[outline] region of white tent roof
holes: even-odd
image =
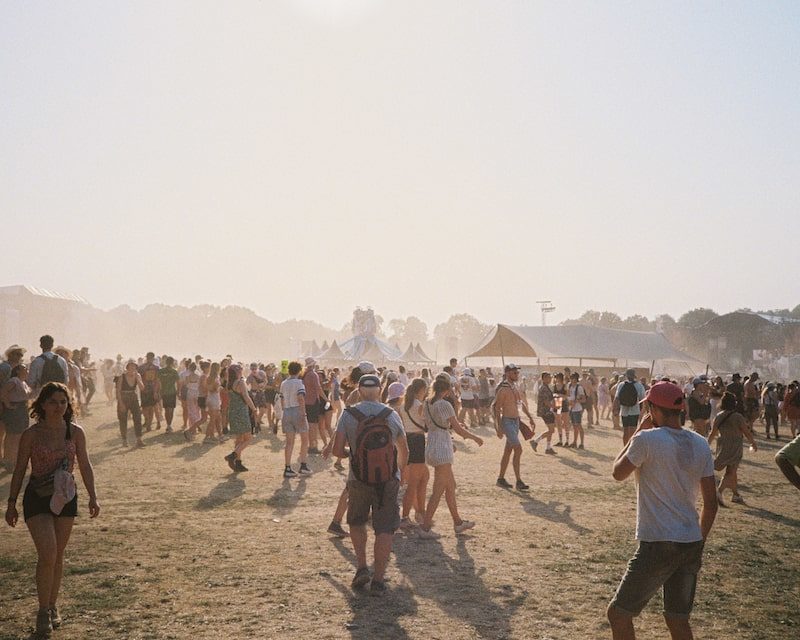
[[[391,345],[373,336],[371,337],[356,336],[342,343],[341,349],[347,357],[347,359],[356,361],[365,359],[379,362],[388,361],[400,361],[402,353]]]
[[[582,360],[586,364],[608,364],[614,366],[645,366],[649,369],[653,361],[681,363],[694,372],[705,370],[705,364],[674,348],[665,337],[660,333],[609,329],[584,325],[572,325],[547,327],[516,326],[497,324],[467,358],[503,358],[522,364],[534,358],[538,364],[560,364],[564,361]]]
[[[342,352],[335,339],[330,347],[318,356],[318,360],[323,361],[327,360],[330,361],[343,361],[347,359],[345,354]]]

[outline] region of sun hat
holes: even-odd
[[[316,360],[312,357],[308,356],[310,357],[306,357],[304,361],[306,366],[312,366],[312,365],[316,364]]]
[[[388,386],[388,392],[387,401],[391,401],[403,397],[405,390],[405,385],[400,382],[394,382]]]
[[[510,363],[504,367],[504,372],[509,372],[515,370],[520,370],[520,367],[512,363]]]
[[[6,358],[7,359],[10,353],[17,351],[20,351],[23,355],[25,354],[27,350],[23,347],[20,346],[16,344],[13,344],[5,350],[4,354]]]

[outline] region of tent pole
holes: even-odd
[[[503,346],[501,332],[500,334],[501,329],[501,325],[499,323],[498,325],[498,337],[500,345],[501,353],[501,358],[502,366],[505,367],[504,351]]]
[[[650,377],[652,380],[654,371],[655,365],[655,360],[653,360],[652,363],[650,373]]]

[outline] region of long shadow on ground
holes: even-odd
[[[562,464],[578,471],[581,471],[593,476],[599,477],[602,475],[595,471],[591,464],[579,462],[571,458],[564,456],[558,457],[558,461]]]
[[[245,483],[239,476],[232,475],[225,480],[214,487],[208,495],[199,499],[194,508],[201,511],[213,509],[239,497],[243,494],[245,487]]]
[[[406,584],[390,584],[389,593],[381,598],[369,597],[369,588],[355,592],[350,588],[349,581],[345,582],[340,581],[327,574],[322,575],[344,597],[353,617],[344,627],[353,639],[364,640],[378,638],[405,640],[408,636],[399,619],[404,616],[413,617],[418,608],[414,593]],[[332,542],[341,555],[352,565],[354,574],[357,561],[353,552],[342,540],[336,539]],[[368,544],[368,555],[371,548],[371,538]]]
[[[557,501],[553,501],[543,502],[530,495],[520,495],[521,500],[521,504],[525,512],[531,515],[537,516],[558,524],[562,524],[579,534],[591,533],[593,531],[578,524],[572,519],[571,512],[571,506]]]
[[[422,540],[418,538],[396,538],[394,543],[395,563],[410,585],[414,595],[425,598],[435,603],[453,622],[454,637],[458,637],[456,630],[462,626],[469,626],[479,637],[490,639],[512,637],[512,620],[519,608],[526,601],[527,592],[510,584],[501,585],[495,589],[490,589],[483,581],[484,568],[477,568],[469,552],[465,538],[459,537],[457,543],[458,558],[453,558],[446,553],[439,540]]]
[[[754,507],[748,507],[742,511],[748,515],[760,518],[795,528],[800,528],[800,520],[776,513],[762,508]]]
[[[266,504],[274,509],[277,515],[282,517],[291,513],[298,505],[306,490],[306,478],[302,476],[297,480],[284,479],[280,487],[276,488],[272,496],[267,500]],[[293,482],[297,483],[295,487],[292,486]]]

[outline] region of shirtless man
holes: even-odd
[[[759,379],[759,374],[755,371],[745,383],[743,392],[745,416],[748,426],[751,432],[753,431],[753,424],[758,417],[759,413],[759,392],[756,383]]]
[[[520,491],[528,491],[530,487],[521,480],[520,467],[522,448],[519,438],[520,420],[520,409],[524,412],[530,421],[531,428],[535,429],[534,419],[529,411],[524,397],[517,387],[516,383],[520,375],[520,368],[513,364],[509,364],[505,366],[505,379],[497,387],[494,405],[495,428],[498,438],[506,437],[506,443],[501,461],[499,477],[496,482],[497,486],[504,488],[512,488],[511,484],[504,478],[512,452],[513,454],[513,470],[516,477],[516,483],[515,488]]]

